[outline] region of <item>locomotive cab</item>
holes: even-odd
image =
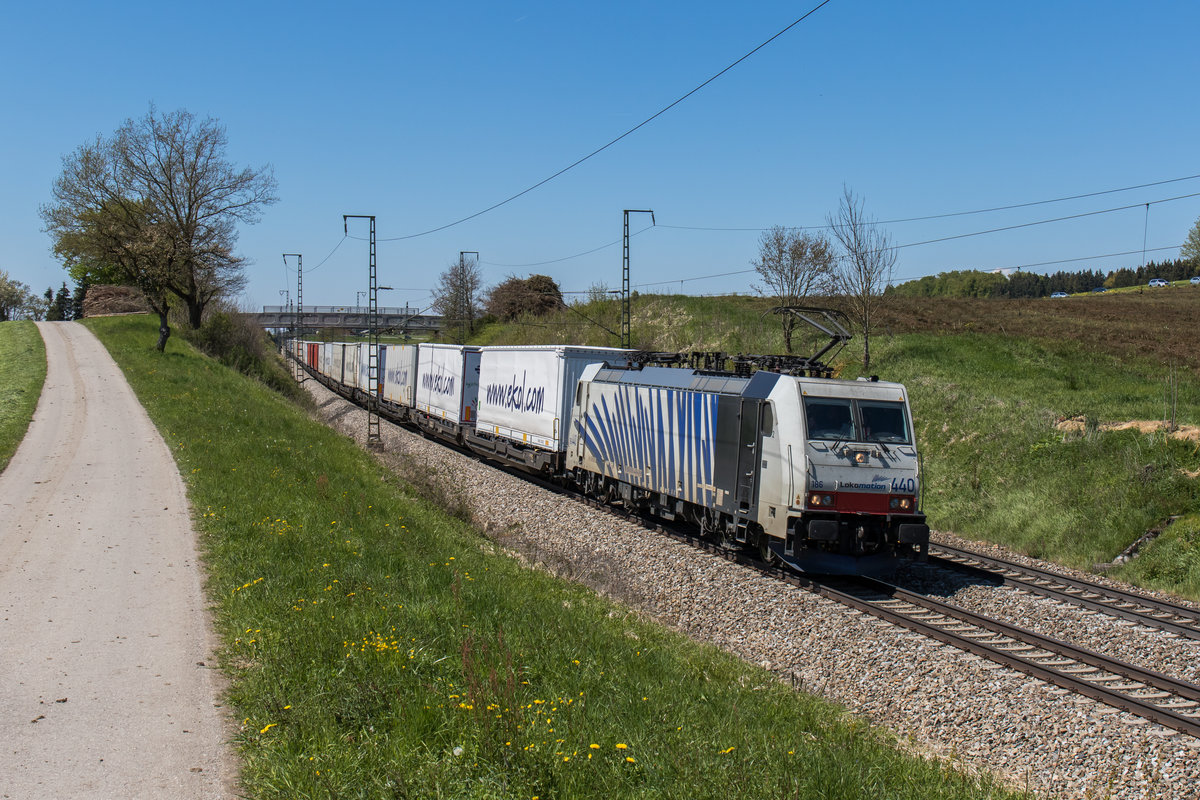
[[[905,387],[895,383],[802,378],[780,379],[769,397],[771,426],[762,431],[763,455],[759,517],[778,554],[796,566],[813,572],[832,571],[870,571],[895,565],[895,556],[927,554],[929,530],[920,507],[920,467]]]

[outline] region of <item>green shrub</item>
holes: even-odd
[[[271,338],[247,316],[233,310],[220,310],[208,316],[198,330],[185,330],[184,336],[198,349],[221,363],[249,377],[255,378],[276,391],[297,401],[307,397],[298,387],[281,358],[277,356]]]

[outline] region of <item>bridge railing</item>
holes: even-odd
[[[289,313],[318,313],[365,314],[369,313],[369,307],[352,305],[340,306],[319,306],[307,305],[298,310],[295,306],[263,306],[262,312],[270,314]],[[421,308],[407,306],[401,307],[378,307],[378,313],[382,315],[420,315]]]

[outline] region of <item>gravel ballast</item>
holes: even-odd
[[[1200,741],[813,595],[551,492],[385,421],[381,426],[384,461],[403,474],[438,483],[441,492],[469,509],[476,524],[507,549],[561,576],[581,582],[700,641],[711,643],[769,670],[802,689],[829,698],[893,731],[903,746],[962,768],[995,772],[1014,787],[1048,797],[1181,800],[1200,797]],[[973,584],[920,564],[898,575],[915,589],[933,581],[948,599],[969,608],[1190,681],[1200,681],[1200,643],[1009,588]],[[317,400],[319,417],[364,444],[367,416],[310,379],[305,385]],[[958,546],[977,546],[946,534],[942,540]],[[1024,559],[989,545],[990,551],[1015,561]]]

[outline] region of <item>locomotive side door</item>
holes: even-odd
[[[758,500],[758,469],[761,447],[761,417],[765,403],[761,400],[756,398],[743,398],[741,402],[736,494],[737,514],[753,520],[757,515],[755,511]]]

